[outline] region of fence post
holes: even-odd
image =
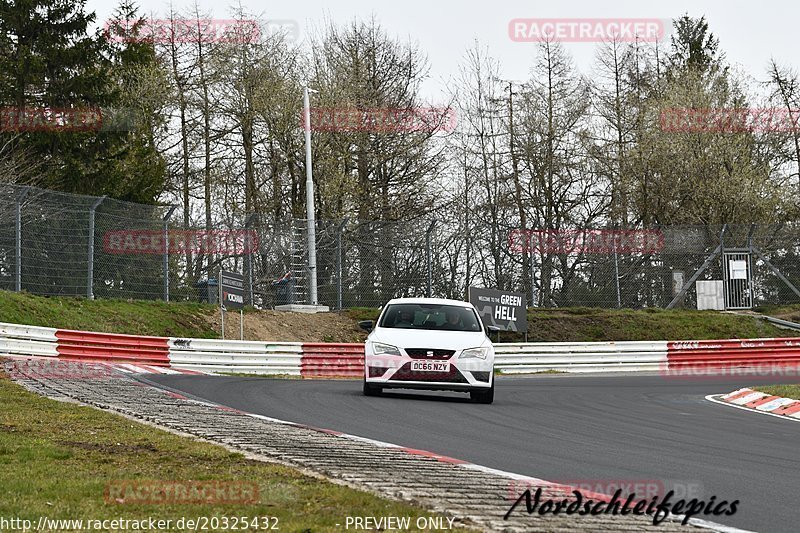
[[[531,292],[531,307],[537,307],[537,297],[535,285],[535,257],[533,253],[531,253],[530,268]]]
[[[618,258],[616,238],[614,240],[614,247],[613,252],[614,262],[615,280],[616,290],[617,308],[621,308],[621,301],[620,282],[619,273]]]
[[[14,275],[14,289],[18,292],[22,292],[22,203],[31,191],[31,187],[24,187],[17,195],[17,200],[16,211],[14,214],[15,244],[16,260]]]
[[[169,302],[169,219],[178,206],[173,204],[163,218],[164,255],[163,260],[164,298],[164,302]]]
[[[341,311],[343,306],[343,298],[342,291],[343,293],[342,254],[342,234],[344,227],[348,221],[348,218],[344,218],[338,227],[336,235],[337,257],[337,309]]]
[[[30,187],[25,187],[18,193],[16,200],[15,223],[15,251],[16,255],[15,270],[15,288],[16,292],[21,292],[21,275],[22,253],[21,220],[21,209],[22,203],[30,191]]]
[[[257,217],[257,213],[251,213],[246,219],[245,224],[246,240],[248,251],[247,256],[248,267],[247,265],[248,279],[248,288],[250,305],[254,306],[253,271],[253,244],[250,230],[254,219]]]
[[[106,196],[97,198],[90,209],[89,218],[89,232],[88,236],[89,240],[88,244],[88,268],[87,291],[87,296],[90,300],[94,300],[93,285],[94,253],[94,240],[95,218],[95,213],[100,204],[105,200]]]
[[[431,235],[435,225],[436,221],[432,220],[426,232],[427,265],[427,289],[426,296],[430,298],[432,294],[432,260],[431,239]]]

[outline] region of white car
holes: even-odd
[[[455,300],[428,298],[402,298],[391,300],[384,306],[377,322],[363,321],[358,324],[370,333],[365,344],[365,371],[363,389],[366,396],[378,395],[386,388],[468,391],[472,400],[479,403],[492,403],[494,394],[494,348],[474,307],[469,303]]]

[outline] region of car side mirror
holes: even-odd
[[[501,328],[498,327],[493,325],[487,325],[486,327],[486,331],[487,335],[492,332],[497,332],[501,331]]]
[[[374,327],[374,321],[372,320],[366,320],[358,322],[359,329],[360,328],[368,332],[372,331]]]

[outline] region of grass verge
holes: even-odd
[[[143,301],[108,299],[92,300],[74,297],[46,297],[0,290],[0,322],[69,329],[97,331],[107,333],[204,338],[218,338],[220,333],[210,328],[205,317],[219,308],[197,303],[169,303],[157,301]]]
[[[41,516],[73,520],[129,519],[140,520],[150,517],[176,522],[182,517],[275,517],[281,531],[323,531],[342,530],[346,516],[409,516],[413,525],[419,516],[436,516],[414,506],[392,501],[305,475],[291,468],[247,459],[218,446],[175,435],[113,414],[78,405],[54,401],[28,392],[0,374],[0,482],[4,496],[0,502],[0,516],[32,520],[35,525]],[[256,484],[258,489],[254,503],[155,504],[107,502],[105,496],[108,485],[137,481],[172,482],[176,480],[206,482]],[[69,530],[63,526],[53,530]]]
[[[749,387],[753,390],[763,392],[771,395],[800,400],[800,384],[782,384],[778,385],[762,386]]]

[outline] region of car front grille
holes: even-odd
[[[449,359],[455,352],[455,350],[424,348],[406,348],[405,351],[411,358],[418,359],[427,359],[431,360],[442,359]],[[432,354],[428,356],[428,352],[432,352]]]

